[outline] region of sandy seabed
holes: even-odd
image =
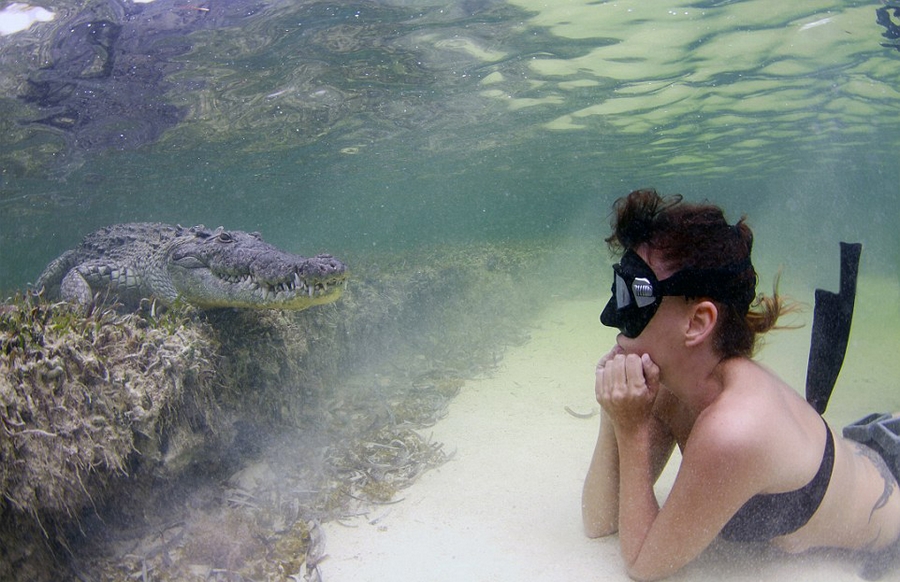
[[[599,305],[588,301],[565,301],[551,306],[540,316],[529,342],[509,351],[493,377],[468,382],[450,407],[449,415],[433,428],[433,438],[456,454],[450,462],[426,474],[410,488],[398,494],[398,503],[374,507],[363,517],[326,525],[328,558],[319,565],[325,582],[415,582],[474,581],[495,582],[599,580],[627,581],[616,536],[591,541],[582,534],[580,515],[581,486],[599,427],[599,418],[579,419],[566,412],[565,406],[581,414],[599,409],[593,397],[593,371],[596,361],[614,341],[614,333],[598,324]],[[814,552],[792,556],[764,545],[741,545],[718,542],[672,580],[859,581],[860,560],[844,553]],[[804,374],[809,337],[808,331],[787,333],[762,353],[774,354],[774,362],[800,362],[799,378]],[[658,496],[664,496],[674,477],[678,459],[673,459],[657,486]],[[900,571],[888,574],[881,580],[900,581]]]

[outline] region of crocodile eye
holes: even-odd
[[[230,243],[234,242],[233,237],[227,232],[219,232],[216,238],[218,242],[226,243]]]

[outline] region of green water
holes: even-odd
[[[754,255],[764,291],[781,268],[783,290],[808,303],[815,287],[838,290],[838,240],[864,243],[856,317],[848,355],[828,416],[835,427],[874,410],[900,410],[898,331],[900,324],[900,52],[877,19],[881,1],[777,0],[447,0],[311,1],[303,0],[159,0],[141,9],[115,1],[50,0],[56,19],[0,39],[0,298],[25,288],[50,261],[97,227],[117,222],[159,221],[260,231],[271,243],[303,255],[329,251],[353,265],[372,252],[400,253],[423,247],[495,242],[557,244],[563,289],[595,289],[598,314],[608,287],[608,257],[601,247],[611,202],[635,188],[648,186],[722,204],[733,221],[746,213],[756,235]],[[772,335],[760,357],[798,389],[804,384],[810,309],[800,319],[806,328]],[[62,71],[67,54],[84,67],[67,81]],[[118,36],[77,27],[102,22],[119,27]],[[86,34],[78,45],[73,30]],[[56,105],[23,99],[29,95]]]
[[[115,222],[152,220],[258,230],[271,242],[300,253],[327,251],[352,258],[369,249],[398,251],[419,246],[491,241],[593,241],[604,232],[611,201],[637,187],[649,186],[723,204],[733,219],[746,212],[757,234],[756,261],[767,275],[784,265],[788,277],[808,288],[834,284],[838,239],[864,242],[863,272],[895,281],[900,248],[895,231],[900,212],[898,150],[900,130],[900,54],[875,18],[881,2],[809,0],[602,2],[583,0],[312,2],[287,1],[150,4],[155,18],[142,25],[115,1],[90,4],[68,0],[56,3],[57,19],[0,39],[0,109],[0,291],[8,294],[34,280],[46,263],[96,227]],[[119,61],[154,67],[155,77],[79,80],[93,92],[80,103],[93,103],[75,127],[29,123],[57,111],[22,100],[28,79],[41,79],[38,69],[59,60],[57,31],[92,18],[122,23]],[[143,117],[165,106],[177,107],[182,119],[167,126]],[[598,277],[595,265],[585,265],[585,276]]]

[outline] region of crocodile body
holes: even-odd
[[[299,310],[334,301],[341,295],[346,279],[346,266],[330,255],[319,255],[308,258],[285,252],[263,241],[259,234],[219,229],[211,230],[200,225],[190,228],[159,223],[131,223],[108,226],[87,235],[78,247],[68,251],[50,263],[34,285],[48,297],[89,304],[98,293],[107,293],[127,307],[136,307],[143,298],[154,298],[165,305],[180,299],[202,309],[227,307]]]

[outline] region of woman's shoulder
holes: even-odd
[[[720,397],[699,416],[694,428],[699,441],[705,441],[709,454],[731,455],[739,458],[736,464],[758,471],[767,477],[758,483],[763,490],[787,490],[804,485],[815,472],[821,463],[826,437],[826,425],[816,411],[793,389],[764,367],[744,362]]]
[[[723,390],[719,397],[700,413],[694,426],[694,435],[721,453],[739,454],[754,463],[772,456],[772,451],[807,432],[798,424],[798,420],[814,422],[818,416],[793,390],[767,369],[748,359],[742,359],[732,364]]]
[[[717,483],[737,499],[745,501],[771,485],[769,477],[772,473],[773,452],[762,423],[755,416],[732,407],[722,406],[718,403],[705,409],[698,417],[682,453],[682,468],[694,475],[702,476],[702,482]]]
[[[726,397],[706,408],[696,419],[690,439],[695,444],[703,444],[704,448],[718,454],[736,454],[745,455],[764,450],[769,437],[768,423],[758,411],[753,411],[735,404],[735,398]]]
[[[779,386],[785,384],[783,380],[771,369],[759,361],[746,357],[733,357],[721,363],[725,371],[726,381],[729,385],[736,385],[740,386],[746,384]]]
[[[710,411],[718,415],[741,421],[750,429],[769,430],[772,424],[790,424],[792,419],[796,421],[800,417],[810,421],[817,419],[818,415],[801,396],[801,395],[771,370],[758,362],[747,358],[734,358],[729,364],[725,374],[724,389]]]

